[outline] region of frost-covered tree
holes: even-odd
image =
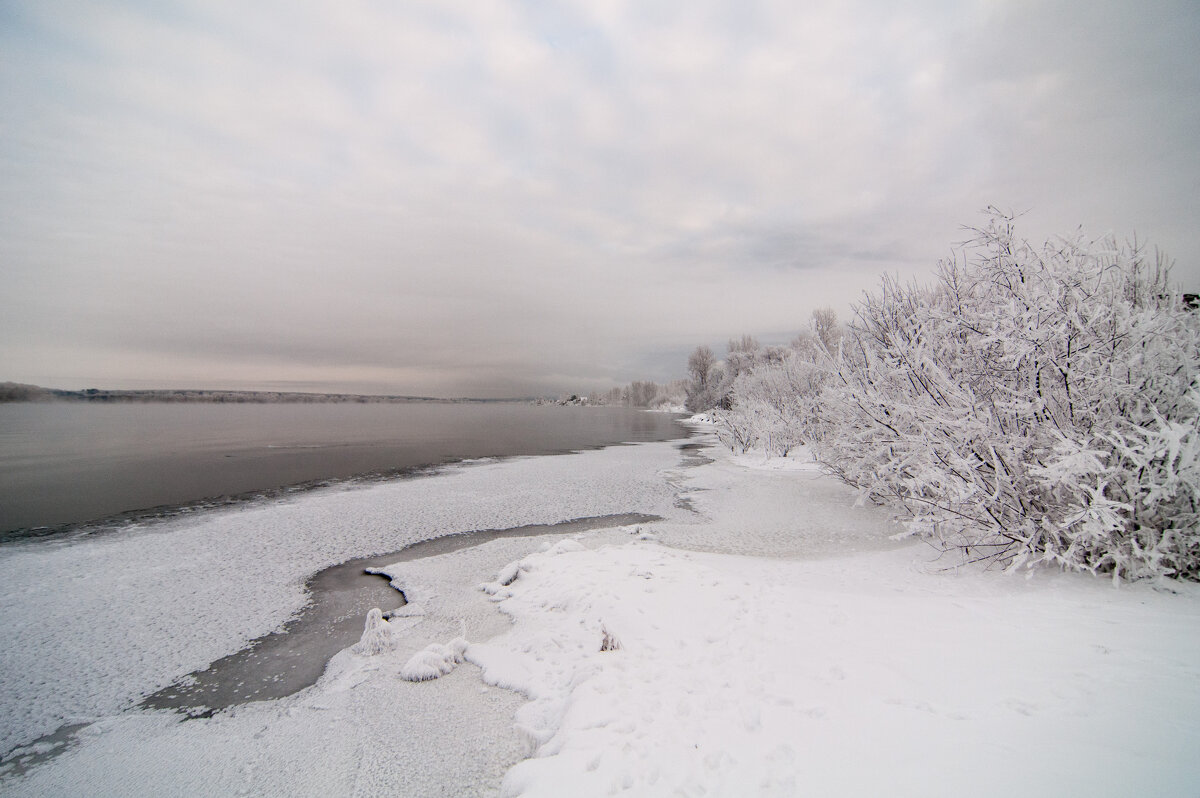
[[[739,376],[753,370],[760,353],[760,345],[753,336],[744,335],[740,338],[728,340],[727,354],[721,379],[714,390],[715,400],[713,406],[729,411],[732,407],[734,385]]]
[[[822,391],[831,374],[829,364],[803,353],[788,348],[761,362],[753,369],[740,375],[734,385],[730,410],[720,415],[720,426],[736,424],[750,431],[755,442],[761,442],[770,455],[787,456],[797,445],[814,442],[823,433],[819,419]]]
[[[803,332],[790,347],[768,347],[760,350],[755,342],[752,356],[743,359],[725,402],[726,410],[718,415],[718,435],[732,449],[761,443],[770,455],[787,456],[797,445],[812,442],[823,434],[819,418],[821,393],[831,374],[832,357],[824,342],[832,343],[835,351],[841,332],[834,311],[826,309],[814,312],[813,333]]]
[[[840,477],[871,495],[898,500],[906,509],[908,530],[935,537],[976,557],[995,557],[1011,565],[1037,560],[1129,578],[1160,575],[1200,578],[1200,316],[1187,308],[1161,257],[1150,260],[1140,246],[1062,238],[1037,248],[1015,237],[1011,218],[996,213],[965,247],[963,257],[940,263],[933,286],[903,285],[889,278],[857,307],[836,363],[836,379],[823,398],[822,421],[832,430],[820,443],[820,456]]]
[[[710,347],[701,345],[690,354],[687,365],[689,376],[689,382],[685,406],[689,411],[700,412],[710,409],[715,403],[713,388],[720,382],[719,369],[716,368],[716,357]]]
[[[658,390],[657,384],[652,381],[635,381],[630,385],[629,396],[629,404],[635,407],[649,407],[657,396]]]
[[[843,334],[842,328],[838,321],[836,312],[830,307],[815,309],[812,314],[812,326],[816,344],[819,344],[827,353],[836,353]]]

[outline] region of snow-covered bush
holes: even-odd
[[[788,349],[772,358],[765,359],[748,372],[741,374],[734,385],[731,410],[721,415],[721,425],[730,428],[736,426],[746,429],[745,438],[762,442],[768,454],[785,457],[796,446],[818,440],[824,434],[820,418],[821,394],[831,374],[829,359],[815,351],[805,352]]]
[[[382,617],[382,611],[378,608],[373,608],[368,613],[360,641],[353,648],[355,653],[366,656],[373,656],[390,650],[392,646],[392,630],[389,622]]]
[[[715,431],[721,444],[727,447],[733,452],[743,454],[749,451],[758,441],[759,436],[756,427],[756,420],[746,413],[732,409],[728,411],[714,410],[713,414],[716,421]]]
[[[833,360],[842,334],[833,310],[822,309],[814,312],[814,334],[802,334],[788,347],[769,347],[759,352],[740,368],[727,400],[730,409],[718,414],[718,438],[732,450],[744,452],[761,441],[769,455],[786,456],[795,447],[817,441],[825,434],[820,414],[823,389],[831,378]]]
[[[829,430],[817,446],[820,458],[842,478],[872,496],[898,499],[907,511],[908,530],[934,536],[974,557],[995,557],[1011,565],[1040,560],[1126,578],[1165,575],[1200,578],[1200,470],[1200,316],[1186,307],[1161,258],[1149,260],[1139,246],[1065,238],[1037,248],[1015,238],[1011,218],[995,214],[959,258],[941,263],[933,286],[902,285],[889,278],[857,307],[835,367],[836,378],[824,395],[821,420]]]
[[[464,655],[469,644],[463,637],[457,637],[446,644],[434,643],[415,653],[406,663],[400,671],[400,677],[407,681],[427,681],[436,679],[453,671],[457,665],[464,661]]]

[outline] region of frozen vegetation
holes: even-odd
[[[751,338],[733,342],[721,367],[705,347],[692,354],[692,407],[715,407],[722,439],[734,451],[764,450],[782,457],[804,442],[830,471],[874,501],[890,502],[902,514],[905,529],[970,559],[992,559],[1012,568],[1043,562],[1123,579],[1200,576],[1200,308],[1170,282],[1166,259],[1112,239],[1063,238],[1035,247],[1017,237],[1011,219],[996,213],[957,257],[941,264],[931,285],[905,285],[889,279],[854,308],[854,319],[841,331],[831,311],[816,313],[813,331],[788,347],[761,348]]]

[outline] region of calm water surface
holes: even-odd
[[[30,529],[61,527],[151,508],[169,507],[311,483],[367,475],[385,475],[472,458],[558,453],[625,442],[674,439],[688,434],[670,415],[625,409],[545,406],[516,403],[330,404],[146,404],[20,403],[0,405],[0,538],[26,535]]]

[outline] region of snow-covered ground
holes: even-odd
[[[516,716],[534,754],[505,775],[505,795],[555,796],[569,783],[573,795],[989,795],[1190,796],[1200,794],[1200,595],[1195,585],[1113,587],[1109,580],[1048,571],[1009,575],[976,567],[950,570],[924,543],[890,543],[878,533],[889,531],[877,512],[847,507],[847,492],[801,465],[714,453],[718,461],[690,473],[687,482],[709,522],[694,528],[662,523],[649,537],[683,544],[689,536],[713,550],[765,554],[755,557],[671,549],[652,539],[584,550],[561,547],[520,560],[510,585],[490,584],[515,627],[499,638],[468,648],[467,659],[482,666],[485,682],[520,690],[532,700]]]
[[[119,691],[102,688],[84,667],[93,646],[104,674],[123,672],[113,663],[121,646],[90,627],[115,623],[99,599],[85,607],[92,620],[67,627],[60,658],[76,664],[47,663],[44,677],[23,682],[46,726],[70,715],[55,694],[55,679],[84,678],[95,721],[67,753],[0,784],[7,795],[130,794],[375,795],[817,795],[1196,795],[1200,787],[1200,593],[1194,585],[1128,585],[1050,570],[1007,575],[977,567],[951,569],[924,543],[894,541],[885,509],[854,506],[852,493],[812,468],[706,451],[712,462],[684,468],[671,444],[649,444],[570,456],[498,463],[422,480],[300,498],[287,505],[221,515],[200,523],[239,527],[222,545],[294,523],[313,530],[299,545],[321,547],[321,529],[332,523],[350,556],[393,545],[402,511],[418,513],[413,535],[449,528],[495,527],[630,510],[664,515],[661,523],[546,538],[513,538],[384,568],[425,611],[390,621],[392,649],[370,657],[347,649],[333,659],[321,683],[294,696],[184,722],[169,713],[129,710],[130,696],[181,671],[148,634],[135,636],[136,666]],[[157,565],[198,591],[188,571],[216,580],[266,580],[262,599],[225,601],[218,590],[180,601],[157,631],[191,662],[273,626],[298,606],[297,579],[335,554],[297,555],[287,545],[268,548],[257,566],[242,555],[225,571],[188,548]],[[464,662],[433,681],[409,682],[399,676],[418,652],[461,636],[469,640]],[[122,568],[118,556],[97,548],[91,561],[44,555],[42,579],[67,579],[71,566],[111,587]],[[264,613],[243,632],[214,617],[234,606]],[[34,669],[57,653],[44,647],[16,663]],[[9,555],[0,560],[1,577],[25,572]],[[18,593],[6,583],[5,626]],[[371,542],[347,544],[351,529],[363,530]],[[6,639],[4,675],[16,674]],[[141,557],[133,542],[118,553]],[[204,634],[176,631],[196,622]]]
[[[252,704],[210,719],[178,723],[175,714],[134,711],[140,699],[279,627],[305,604],[304,580],[317,570],[351,558],[396,551],[415,541],[466,530],[506,528],[624,512],[670,515],[676,495],[660,474],[680,461],[676,445],[668,442],[470,465],[427,477],[297,494],[289,500],[199,514],[79,542],[22,544],[0,548],[0,755],[68,724],[88,723],[79,746],[19,779],[0,770],[0,794],[72,794],[84,783],[92,795],[234,794],[244,787],[254,794],[331,794],[318,787],[375,763],[402,786],[425,778],[427,790],[401,790],[409,794],[441,794],[439,762],[459,750],[473,752],[454,768],[490,774],[502,773],[506,735],[511,736],[511,696],[494,691],[478,698],[479,679],[461,675],[474,704],[441,700],[443,685],[406,699],[402,684],[391,703],[364,699],[366,687],[341,696],[332,669],[326,684],[283,702]],[[535,541],[498,542],[497,562],[470,576],[472,585],[509,559],[536,549]],[[456,712],[472,728],[458,745],[446,744]],[[336,705],[327,692],[347,702],[342,711],[303,708]],[[504,708],[488,725],[483,714],[492,705]],[[498,757],[474,755],[491,750],[484,741],[496,741]],[[475,561],[465,552],[454,556],[467,567]],[[427,723],[414,720],[422,714],[434,715]],[[491,623],[494,610],[481,599]],[[431,731],[446,725],[442,739]]]

